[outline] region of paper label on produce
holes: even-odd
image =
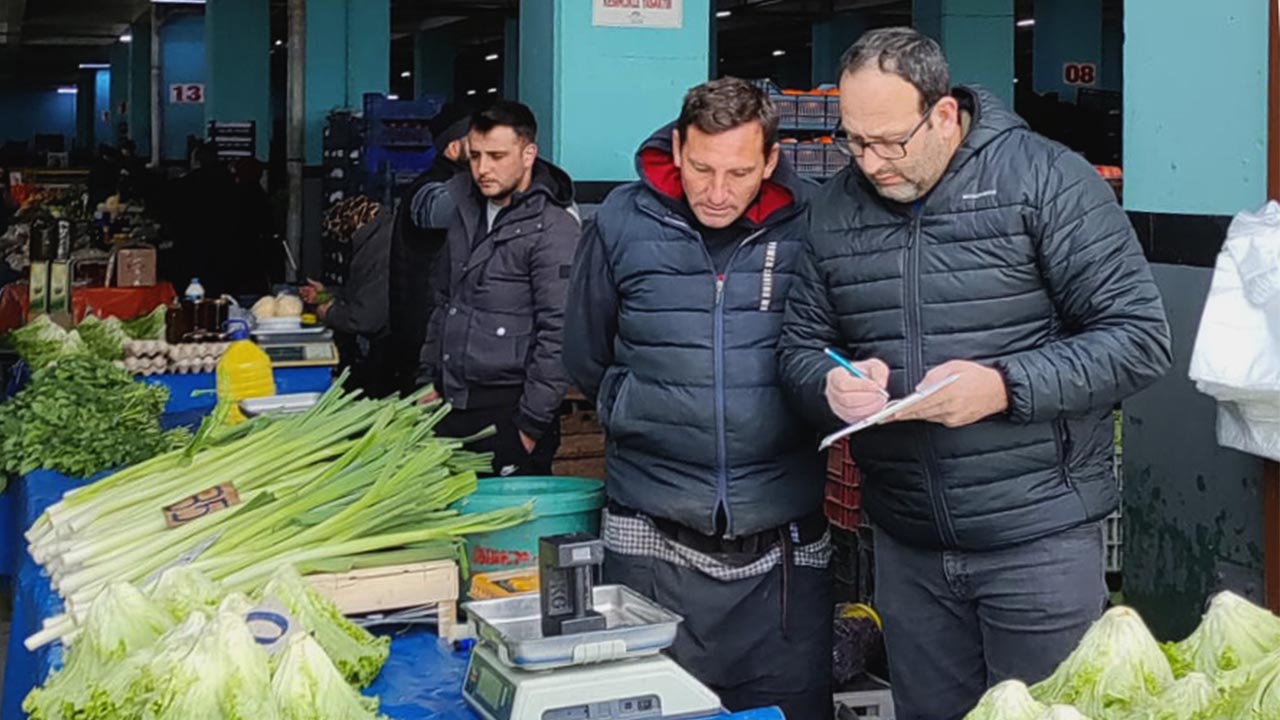
[[[144,583],[144,589],[150,588],[169,569],[190,564],[197,559],[215,543],[219,540],[224,532],[220,530],[193,547],[171,562],[158,569],[148,577]]]
[[[270,656],[281,651],[287,644],[288,640],[299,632],[300,628],[282,603],[274,598],[268,598],[252,610],[245,614],[245,621],[256,642],[264,647]]]
[[[207,489],[173,504],[163,508],[166,523],[169,528],[176,528],[205,516],[237,505],[242,501],[232,483],[225,483]]]

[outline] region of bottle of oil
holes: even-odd
[[[250,339],[248,325],[242,320],[231,320],[226,323],[227,332],[232,343],[217,363],[216,374],[218,402],[230,401],[232,405],[228,419],[229,424],[238,424],[246,419],[238,405],[241,400],[273,396],[276,392],[271,361],[266,352]]]

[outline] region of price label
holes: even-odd
[[[245,621],[256,642],[264,647],[271,656],[278,653],[286,646],[289,639],[298,632],[298,626],[283,604],[275,598],[269,598],[245,615]]]
[[[1065,63],[1063,70],[1063,80],[1067,85],[1074,86],[1094,86],[1097,82],[1097,66],[1093,63]]]
[[[209,488],[162,509],[168,528],[175,528],[205,516],[231,507],[241,502],[237,491],[230,482]]]

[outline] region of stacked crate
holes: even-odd
[[[561,432],[561,444],[553,463],[554,475],[605,479],[605,437],[594,407],[578,391],[573,391],[565,399],[560,420]]]
[[[838,442],[828,450],[828,459],[825,506],[827,516],[832,525],[845,531],[857,531],[861,526],[861,480],[859,470],[850,455],[847,439]]]

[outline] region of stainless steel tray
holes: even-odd
[[[249,417],[266,414],[291,414],[304,412],[316,404],[322,396],[320,393],[295,393],[242,400],[239,404],[242,411]]]
[[[494,648],[501,661],[510,666],[528,670],[540,670],[610,661],[656,654],[672,644],[679,624],[683,618],[622,585],[605,585],[594,587],[594,609],[606,618],[606,630],[546,638],[542,637],[540,598],[537,593],[466,603],[464,607],[476,626],[479,639]]]

